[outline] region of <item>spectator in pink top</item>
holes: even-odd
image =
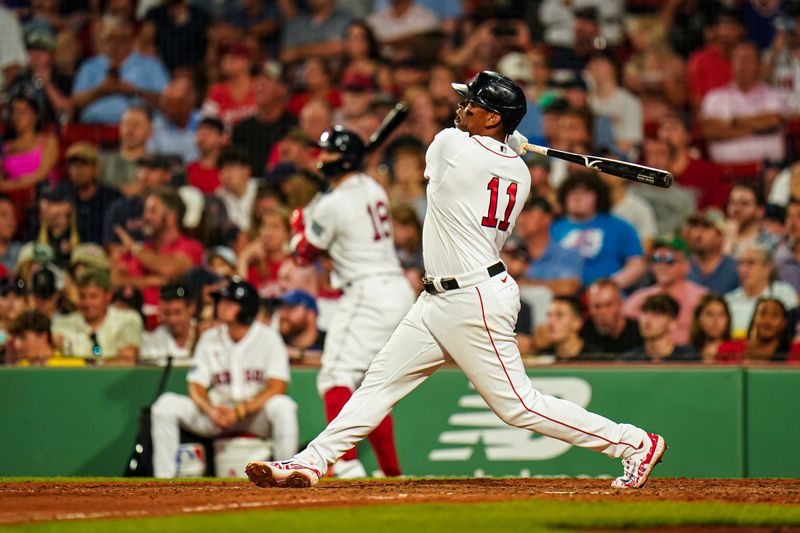
[[[702,297],[708,292],[706,288],[686,279],[690,271],[690,264],[687,258],[688,249],[682,240],[659,240],[654,244],[651,259],[651,272],[656,280],[655,285],[637,290],[626,300],[624,308],[625,314],[631,318],[638,319],[641,311],[641,306],[649,296],[656,294],[667,294],[679,304],[680,308],[673,333],[673,339],[676,344],[683,345],[689,344],[692,320],[695,308]]]
[[[176,192],[165,188],[150,192],[145,199],[143,215],[143,229],[146,239],[143,243],[135,241],[128,232],[118,225],[114,229],[120,239],[124,253],[117,259],[112,267],[112,279],[114,286],[131,285],[142,290],[144,301],[143,311],[149,330],[156,325],[159,301],[159,288],[169,281],[184,275],[193,267],[201,265],[203,260],[203,247],[201,243],[184,235],[182,231],[181,222],[185,213],[185,207],[180,197]]]
[[[52,181],[55,177],[54,168],[58,158],[58,142],[53,134],[41,132],[39,110],[35,102],[25,97],[17,96],[12,99],[9,105],[10,113],[10,129],[4,139],[2,150],[2,175],[0,181],[0,192],[7,194],[19,207],[18,212],[22,213],[24,207],[33,200],[35,186],[48,178]]]
[[[744,42],[735,47],[731,56],[733,75],[732,83],[709,92],[703,100],[701,113],[703,132],[707,140],[710,158],[715,162],[726,163],[759,160],[783,161],[785,157],[785,142],[782,130],[785,108],[785,98],[782,92],[762,82],[760,76],[760,59],[758,49],[751,43]]]

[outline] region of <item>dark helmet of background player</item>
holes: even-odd
[[[463,98],[500,115],[502,120],[503,126],[506,134],[512,134],[526,113],[527,109],[526,97],[521,87],[509,77],[492,71],[482,71],[465,84],[459,83],[451,83],[453,89]]]
[[[222,285],[213,295],[216,300],[226,300],[238,303],[241,307],[235,320],[241,324],[248,325],[252,324],[258,313],[260,305],[260,298],[255,288],[249,283],[238,277],[232,277],[227,283]]]
[[[334,179],[350,172],[359,170],[365,154],[365,145],[358,135],[337,125],[333,129],[323,132],[317,146],[323,150],[342,154],[340,158],[330,162],[318,163],[317,167],[326,178]]]

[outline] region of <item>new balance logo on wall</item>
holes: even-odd
[[[508,426],[493,413],[481,397],[476,394],[462,396],[457,405],[465,411],[452,414],[448,420],[448,425],[458,428],[440,433],[438,441],[443,447],[429,452],[428,459],[433,462],[456,461],[469,461],[479,444],[485,452],[486,458],[491,461],[542,461],[552,459],[563,454],[570,448],[569,444],[533,433],[527,430]],[[552,378],[536,377],[535,386],[541,393],[565,399],[584,407],[588,405],[591,399],[591,386],[587,381],[575,377]]]

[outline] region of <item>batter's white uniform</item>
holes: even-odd
[[[344,293],[331,320],[326,337],[317,384],[320,395],[337,386],[344,386],[352,391],[358,388],[368,367],[414,302],[414,291],[403,274],[394,246],[388,197],[382,187],[369,175],[358,173],[346,178],[329,192],[321,195],[304,210],[305,236],[308,242],[318,249],[327,251],[333,262],[332,286],[343,289]]]
[[[433,283],[441,291],[444,278],[454,277],[460,288],[420,296],[369,369],[362,384],[334,421],[295,459],[324,473],[328,466],[370,432],[399,401],[445,363],[445,352],[457,363],[493,411],[506,423],[617,457],[627,458],[649,441],[644,430],[630,425],[618,424],[567,401],[539,393],[532,386],[519,356],[514,330],[520,306],[518,285],[505,271],[491,277],[487,268],[499,262],[499,251],[509,235],[531,187],[527,167],[507,145],[489,137],[471,136],[455,128],[439,132],[427,151],[425,176],[430,180],[427,190],[428,204],[423,233],[423,252],[427,274],[434,276]]]
[[[206,331],[200,338],[195,351],[194,364],[187,376],[188,383],[196,383],[207,389],[211,404],[233,406],[252,398],[262,391],[268,378],[290,382],[289,360],[286,348],[278,333],[255,321],[240,342],[232,342],[225,324]],[[297,451],[299,435],[296,403],[287,395],[275,395],[268,400],[261,411],[248,417],[229,430],[224,430],[213,423],[189,397],[172,393],[164,393],[153,405],[151,411],[154,475],[161,478],[174,477],[176,472],[176,457],[179,446],[180,427],[202,436],[211,437],[225,433],[232,434],[248,432],[261,437],[271,437],[276,458],[290,457]]]

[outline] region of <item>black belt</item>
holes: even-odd
[[[448,278],[443,278],[439,281],[442,287],[445,291],[459,289],[460,287],[457,281],[453,276]],[[506,271],[506,267],[502,262],[498,261],[498,262],[486,268],[489,278]],[[423,287],[426,292],[433,294],[435,294],[439,292],[432,281],[423,281]]]

